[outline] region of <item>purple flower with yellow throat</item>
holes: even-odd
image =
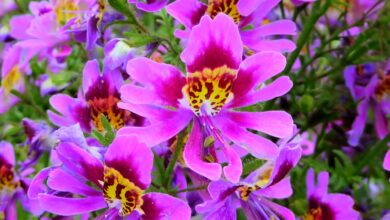
[[[82,92],[79,93],[79,97],[74,98],[64,94],[59,94],[53,95],[50,99],[50,103],[59,114],[49,110],[48,115],[51,121],[58,126],[68,126],[79,123],[84,132],[90,132],[92,128],[93,128],[101,132],[104,130],[102,124],[101,117],[105,116],[108,120],[113,128],[116,130],[126,125],[140,125],[143,121],[141,117],[125,110],[118,108],[117,104],[120,99],[120,95],[119,88],[123,85],[124,81],[121,74],[118,70],[109,71],[106,67],[101,75],[98,60],[87,61],[83,73]]]
[[[336,193],[328,193],[329,173],[325,172],[320,172],[316,181],[314,170],[312,168],[308,171],[306,183],[307,187],[307,197],[309,204],[309,210],[307,214],[302,218],[305,220],[320,220],[324,219],[329,220],[355,220],[359,219],[359,213],[353,209],[354,201],[350,196],[344,194]]]
[[[34,171],[32,168],[28,168],[21,170],[17,169],[16,166],[15,156],[13,146],[9,143],[1,140],[0,145],[0,219],[10,220],[17,219],[17,208],[16,204],[18,200],[24,209],[30,212],[35,215],[39,215],[41,212],[39,206],[37,206],[36,202],[27,198],[27,190],[30,180],[26,177]]]
[[[349,132],[348,143],[353,146],[358,145],[368,119],[368,115],[370,110],[374,112],[375,119],[374,123],[376,132],[379,138],[382,139],[389,133],[388,121],[386,115],[390,114],[390,64],[384,70],[372,64],[364,64],[366,65],[348,66],[344,72],[344,76],[348,89],[349,89],[354,100],[358,102],[357,111],[357,115]]]
[[[104,154],[103,161],[97,156],[88,150],[70,142],[61,142],[57,148],[57,154],[63,165],[58,167],[47,168],[38,173],[29,189],[28,194],[30,198],[36,199],[43,210],[59,215],[70,216],[91,213],[99,210],[106,209],[96,219],[116,219],[121,216],[130,219],[172,219],[185,220],[190,219],[191,211],[184,201],[165,194],[152,192],[145,192],[151,183],[151,174],[153,166],[153,153],[147,146],[139,142],[134,136],[117,136]]]
[[[290,170],[297,164],[301,156],[301,150],[299,146],[293,143],[282,146],[278,157],[274,160],[267,161],[262,167],[252,173],[242,181],[236,184],[233,184],[222,180],[210,183],[208,190],[212,198],[197,206],[196,210],[203,215],[205,219],[209,220],[214,219],[236,219],[236,209],[242,207],[244,213],[247,219],[251,220],[264,219],[279,219],[294,220],[295,218],[292,211],[271,201],[271,199],[283,199],[292,196],[292,191],[289,174]]]
[[[290,20],[280,20],[270,23],[266,17],[269,12],[281,1],[279,0],[270,0],[266,1],[252,0],[209,0],[207,5],[198,0],[177,0],[166,7],[168,13],[185,26],[186,30],[176,30],[175,35],[181,38],[187,38],[190,34],[190,30],[198,24],[203,16],[209,16],[213,18],[217,16],[217,14],[222,13],[226,14],[231,17],[240,29],[240,35],[245,48],[255,51],[263,51],[267,50],[286,51],[291,52],[296,48],[295,44],[290,40],[286,39],[273,39],[279,35],[295,35],[296,31],[296,26],[294,22]],[[255,28],[246,28],[252,25]]]
[[[264,52],[258,53],[242,61],[243,47],[238,28],[230,17],[224,14],[219,14],[213,19],[205,15],[198,26],[194,27],[181,57],[187,68],[187,74],[186,78],[178,69],[170,65],[158,63],[146,58],[136,58],[128,62],[127,71],[135,83],[122,86],[120,107],[136,113],[149,119],[150,125],[142,127],[125,127],[119,130],[118,134],[133,134],[142,139],[148,146],[155,146],[175,136],[192,122],[192,130],[186,143],[183,156],[187,166],[194,171],[212,180],[218,180],[222,173],[222,168],[217,154],[223,154],[228,161],[228,165],[223,168],[225,177],[234,182],[239,181],[242,170],[240,156],[230,144],[230,141],[259,158],[275,158],[279,152],[276,144],[264,137],[248,131],[250,129],[279,138],[290,136],[293,129],[293,121],[290,115],[283,111],[250,112],[234,110],[275,98],[288,92],[292,86],[292,82],[286,75],[266,84],[265,82],[282,71],[286,63],[285,57],[277,52]],[[204,145],[204,141],[209,143]]]

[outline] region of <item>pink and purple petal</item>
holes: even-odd
[[[188,206],[186,202],[172,196],[160,193],[156,193],[148,193],[142,196],[143,204],[141,208],[146,213],[142,217],[142,219],[149,220],[160,220],[169,219],[186,220],[191,218],[191,210],[189,206]]]
[[[169,14],[181,23],[187,28],[191,28],[199,23],[199,22],[201,18],[206,12],[207,6],[200,1],[198,0],[176,0],[167,6],[166,9]]]
[[[124,136],[117,136],[109,147],[105,155],[105,165],[118,171],[122,174],[122,176],[129,180],[142,189],[146,189],[151,182],[151,173],[153,166],[153,154],[151,150],[144,144],[139,141],[136,137],[132,136]]]
[[[243,50],[243,46],[238,28],[232,19],[227,14],[220,13],[213,20],[208,16],[203,16],[199,24],[193,28],[186,48],[182,52],[181,57],[187,67],[188,72],[193,73],[197,71],[201,71],[205,68],[213,69],[219,67],[225,66],[231,69],[238,69],[240,63],[242,59]]]

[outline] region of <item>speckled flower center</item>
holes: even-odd
[[[12,89],[14,89],[15,85],[21,80],[21,74],[17,65],[15,65],[11,70],[5,77],[2,82],[2,86],[7,94],[9,94]]]
[[[2,164],[1,160],[0,162],[0,192],[4,190],[8,191],[12,191],[20,185],[20,183],[16,181],[15,180],[14,176],[15,176],[13,171],[10,166],[6,164]]]
[[[270,166],[268,167],[262,172],[261,173],[257,178],[257,180],[255,184],[260,187],[262,187],[269,183],[272,173],[273,169],[273,166]]]
[[[63,25],[76,16],[76,12],[78,9],[78,7],[74,0],[57,0],[56,3],[54,11],[55,11],[56,16],[58,24]]]
[[[85,97],[89,108],[92,121],[96,129],[100,132],[104,131],[101,118],[103,114],[108,120],[113,128],[117,130],[121,128],[131,119],[130,112],[126,112],[125,110],[118,108],[117,104],[120,100],[120,94],[116,91],[112,92],[109,88],[108,81],[103,79],[100,79],[89,89]]]
[[[239,13],[237,9],[237,6],[238,0],[209,0],[208,4],[207,13],[209,15],[213,18],[219,13],[221,12],[226,14],[232,18],[235,22],[237,24],[239,23],[241,19],[241,15]]]
[[[105,166],[104,169],[104,177],[103,192],[105,200],[111,209],[115,207],[119,209],[119,215],[124,216],[129,215],[132,211],[137,210],[143,213],[141,209],[143,202],[142,197],[143,191],[132,182],[124,177],[116,170],[112,168]]]
[[[256,186],[248,186],[242,185],[244,186],[240,186],[237,190],[238,193],[240,198],[244,201],[248,201],[250,194],[254,191],[258,189],[258,187]]]
[[[378,100],[382,100],[386,95],[390,96],[390,74],[387,74],[380,82],[376,88],[375,91],[375,96],[377,99]]]
[[[322,210],[319,206],[318,208],[314,208],[310,209],[308,213],[302,218],[305,220],[320,220],[324,219],[322,217]]]
[[[198,71],[193,73],[189,73],[187,77],[187,85],[183,88],[183,92],[186,96],[193,111],[197,116],[206,115],[213,116],[217,114],[229,99],[231,99],[233,94],[231,92],[232,84],[236,77],[237,71],[229,68],[225,64],[224,66],[215,68],[214,69],[206,68],[201,71]]]

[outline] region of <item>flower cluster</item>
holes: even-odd
[[[361,62],[362,54],[379,56],[375,50],[367,51],[359,47],[382,25],[385,18],[380,9],[389,6],[381,1],[354,1],[352,7],[347,7],[348,3],[308,0],[170,0],[62,0],[16,1],[5,0],[0,6],[1,77],[0,94],[0,154],[0,219],[26,219],[32,216],[42,219],[178,219],[253,219],[355,220],[374,212],[369,211],[375,204],[372,199],[388,190],[385,170],[390,170],[390,151],[385,154],[390,139],[388,121],[390,113],[390,64]],[[358,191],[363,186],[375,188],[377,193]],[[387,44],[379,40],[365,46]],[[372,158],[380,158],[380,166],[371,162]],[[386,217],[386,209],[373,215]],[[314,171],[327,170],[319,173],[317,182]],[[331,190],[340,193],[328,193],[328,184]]]

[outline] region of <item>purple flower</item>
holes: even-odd
[[[110,71],[105,68],[101,76],[100,73],[99,64],[97,60],[87,61],[83,73],[83,83],[82,88],[83,92],[79,94],[79,98],[73,98],[64,94],[53,95],[50,99],[50,103],[59,114],[49,110],[48,115],[51,121],[58,126],[68,126],[79,123],[83,131],[90,132],[92,128],[102,131],[104,131],[101,120],[101,116],[104,115],[108,120],[114,129],[118,129],[128,124],[138,125],[143,122],[140,117],[117,107],[120,97],[119,88],[124,83],[120,72],[116,70]]]
[[[30,168],[22,170],[15,170],[15,156],[13,146],[9,143],[1,140],[0,145],[0,218],[8,220],[17,219],[16,204],[17,199],[21,203],[24,209],[36,215],[40,215],[41,211],[34,200],[28,200],[26,192],[30,181],[25,177],[34,171]]]
[[[213,20],[208,16],[204,16],[199,25],[193,28],[188,43],[181,56],[187,68],[187,77],[174,67],[170,65],[157,63],[145,58],[137,58],[129,61],[127,71],[135,83],[122,86],[120,107],[136,113],[149,119],[151,125],[143,127],[125,127],[119,130],[119,134],[134,134],[150,146],[154,146],[170,139],[186,127],[193,121],[192,130],[184,148],[184,159],[187,166],[196,172],[212,180],[217,180],[221,177],[222,171],[220,154],[229,161],[223,169],[226,178],[234,182],[239,180],[242,170],[241,160],[234,146],[230,146],[230,141],[259,158],[273,158],[277,156],[278,150],[276,144],[262,136],[251,133],[248,129],[256,130],[265,134],[280,138],[291,135],[293,128],[293,121],[290,115],[283,111],[249,112],[233,110],[278,97],[288,92],[293,84],[287,76],[283,76],[268,84],[264,82],[278,74],[285,66],[285,57],[277,52],[264,52],[258,53],[242,61],[243,47],[237,27],[231,18],[224,14],[220,14]],[[204,146],[204,140],[210,141],[209,146]]]
[[[242,207],[247,219],[253,220],[262,219],[278,219],[295,220],[293,212],[288,209],[273,202],[269,199],[281,199],[290,197],[292,193],[290,181],[290,177],[286,177],[290,171],[298,162],[301,156],[301,151],[300,147],[296,147],[294,143],[282,146],[279,156],[274,160],[269,161],[257,170],[252,173],[243,181],[237,184],[221,181],[212,182],[208,188],[211,199],[196,207],[197,212],[204,214],[204,219],[236,219],[236,209]]]
[[[135,48],[131,48],[127,43],[120,39],[112,39],[105,45],[104,50],[105,57],[104,58],[104,66],[110,69],[111,70],[113,70],[117,68],[125,69],[125,66],[130,59],[134,58],[135,52]]]
[[[153,153],[147,146],[139,142],[135,137],[125,136],[117,136],[104,155],[104,162],[99,159],[87,149],[78,146],[69,142],[63,142],[58,145],[57,154],[63,165],[59,167],[46,168],[37,174],[28,192],[29,197],[37,200],[43,210],[60,215],[69,216],[89,213],[107,208],[97,219],[114,219],[120,216],[128,216],[131,220],[140,218],[147,219],[189,219],[192,212],[184,201],[162,193],[146,192],[151,182],[151,173],[153,166]],[[47,185],[42,184],[47,179]]]
[[[347,219],[350,220],[359,219],[359,213],[353,209],[354,201],[350,196],[344,194],[334,193],[328,193],[327,189],[329,180],[329,174],[326,172],[320,172],[318,176],[318,181],[315,181],[314,170],[310,169],[307,175],[307,197],[309,204],[309,210],[304,219],[316,219],[339,220],[343,220]]]
[[[17,46],[11,46],[3,55],[3,64],[1,70],[1,76],[2,80],[0,88],[0,99],[2,100],[0,103],[0,114],[7,112],[12,106],[19,102],[19,98],[13,95],[10,91],[14,90],[20,93],[24,93],[25,89],[25,84],[24,77],[29,71],[29,61],[33,55]]]
[[[389,172],[390,170],[390,150],[388,150],[385,156],[383,165],[384,169],[388,170]]]
[[[14,0],[2,0],[2,3],[0,5],[0,17],[1,17],[10,11],[16,10],[17,9],[17,5],[15,4]]]
[[[135,4],[136,7],[141,10],[148,12],[156,12],[160,10],[168,3],[169,3],[169,0],[128,0],[129,3]]]
[[[250,0],[209,0],[207,6],[198,0],[177,0],[166,7],[168,13],[185,26],[186,30],[176,30],[175,35],[180,38],[188,38],[191,29],[198,24],[204,15],[208,15],[213,18],[217,16],[218,13],[224,13],[231,17],[240,29],[240,33],[244,46],[254,51],[263,51],[267,50],[286,51],[291,52],[296,48],[295,44],[291,41],[287,39],[273,39],[278,35],[295,35],[296,27],[295,23],[290,20],[281,20],[263,25],[261,25],[266,16],[281,0],[270,0],[266,1]],[[250,29],[246,27],[253,24],[254,28]]]
[[[347,133],[349,134],[348,143],[352,146],[358,146],[360,138],[364,131],[365,125],[367,120],[368,112],[371,108],[373,110],[375,118],[375,128],[379,138],[384,138],[389,131],[386,115],[390,113],[390,103],[388,97],[390,93],[390,68],[387,68],[385,74],[378,76],[376,73],[377,69],[372,65],[368,64],[369,65],[347,67],[344,73],[344,77],[346,82],[346,85],[349,89],[354,99],[359,102],[357,110],[358,114],[354,121],[351,130]]]

